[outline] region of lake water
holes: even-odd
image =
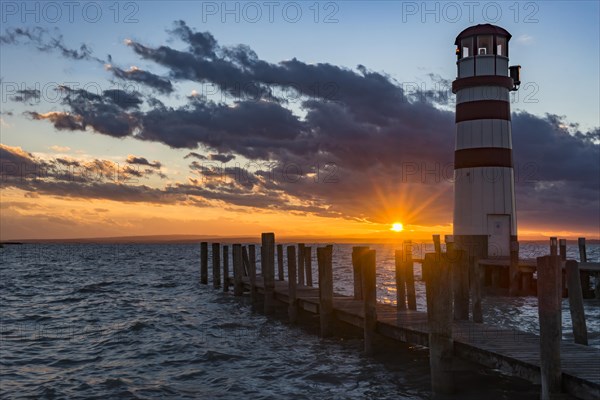
[[[427,399],[430,395],[427,350],[383,340],[377,343],[377,356],[363,357],[360,335],[349,331],[343,338],[319,339],[316,322],[302,327],[289,326],[284,317],[268,319],[253,310],[247,299],[239,299],[199,283],[199,244],[128,245],[120,244],[85,244],[51,245],[28,244],[0,249],[0,398],[61,398],[98,398],[151,399],[158,398],[286,398],[320,398]],[[483,392],[488,399],[539,399],[539,386],[467,363],[461,363],[457,380],[461,398],[480,399]],[[536,298],[485,297],[483,304],[485,322],[533,332],[538,332]],[[395,296],[393,273],[393,246],[373,245],[378,259],[378,300],[392,303]],[[334,246],[334,290],[346,294],[352,293],[351,244]],[[600,302],[586,299],[586,311],[591,344],[600,348]],[[567,300],[563,302],[564,339],[572,340]],[[424,310],[424,287],[420,279],[420,267],[416,264],[418,308]],[[534,256],[546,253],[547,245],[526,244],[521,248]],[[599,247],[590,245],[588,258],[598,260]],[[576,248],[568,247],[569,257],[578,258]]]

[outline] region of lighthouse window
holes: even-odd
[[[496,39],[496,54],[499,55],[507,57],[507,48],[506,37],[502,36],[497,36]]]
[[[489,55],[493,54],[492,51],[492,35],[481,35],[477,37],[477,54],[480,55]]]
[[[473,55],[473,39],[474,38],[470,37],[461,40],[462,56],[462,58],[469,57]]]

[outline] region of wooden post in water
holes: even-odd
[[[320,328],[321,337],[330,337],[333,333],[333,284],[332,261],[332,245],[328,245],[327,247],[317,248],[319,294],[319,306]]]
[[[558,253],[558,242],[557,237],[550,237],[550,255],[552,256],[556,256]]]
[[[362,254],[369,248],[365,246],[354,246],[352,249],[352,263],[354,283],[354,300],[360,300],[363,298],[362,293],[362,281],[361,264]]]
[[[436,254],[441,254],[441,248],[440,235],[438,234],[434,235],[432,235],[434,246],[434,250]]]
[[[213,274],[213,286],[215,289],[221,287],[221,277],[220,270],[221,272],[220,249],[220,243],[212,243],[212,258],[213,264],[212,262]]]
[[[275,282],[274,278],[275,274],[275,240],[274,233],[263,233],[262,236],[261,259],[261,270],[264,281],[264,310],[265,314],[270,314],[274,312],[275,302],[274,293],[275,295]]]
[[[576,344],[588,345],[587,331],[583,300],[583,296],[578,264],[575,260],[566,261],[566,272],[567,276],[569,305],[573,328],[574,340]]]
[[[304,243],[298,243],[297,262],[298,284],[301,285],[305,285],[304,259],[304,250],[305,246]]]
[[[200,282],[203,284],[208,284],[208,243],[206,242],[201,242],[200,251],[201,264],[200,269]]]
[[[567,258],[566,255],[567,240],[565,239],[560,239],[559,242],[559,253],[562,261],[566,261]]]
[[[403,269],[405,273],[404,280],[406,284],[406,291],[408,307],[409,310],[416,310],[416,295],[414,277],[414,272],[412,254],[412,241],[408,240],[403,242],[403,259],[404,265]]]
[[[483,284],[482,273],[481,269],[479,265],[479,257],[473,256],[470,261],[470,265],[471,285],[470,289],[472,301],[472,318],[473,322],[479,323],[483,323],[482,300],[482,288]]]
[[[578,245],[580,257],[580,262],[587,262],[586,245],[586,239],[583,237],[579,238],[578,239]]]
[[[406,310],[406,291],[405,278],[406,274],[404,268],[406,264],[403,259],[403,250],[395,250],[395,279],[397,296],[397,311],[402,311]]]
[[[510,248],[510,254],[509,277],[509,296],[513,297],[518,296],[519,292],[519,241],[511,241]]]
[[[305,246],[304,252],[304,264],[306,275],[306,285],[312,287],[313,285],[312,270],[312,251],[310,246]]]
[[[558,281],[560,277],[560,258],[554,254],[553,256],[537,257],[538,310],[540,327],[540,349],[542,400],[549,400],[556,394],[561,393],[561,367],[560,344],[562,335],[561,328],[561,310]]]
[[[284,278],[284,262],[283,245],[278,243],[277,248],[277,254],[278,274],[278,280],[283,282]]]
[[[482,305],[482,299],[483,275],[479,264],[479,260],[487,258],[488,252],[488,235],[477,235],[468,237],[461,236],[457,236],[455,246],[457,249],[461,249],[465,251],[465,261],[467,265],[465,273],[469,275],[469,291],[471,299],[471,310],[473,322],[479,323],[483,322]]]
[[[230,285],[229,278],[229,246],[227,245],[223,245],[222,249],[223,267],[223,291],[228,293],[229,289],[229,283]]]
[[[452,369],[453,359],[452,318],[452,288],[448,283],[451,277],[450,268],[450,262],[446,254],[441,257],[437,254],[427,253],[424,262],[428,271],[428,278],[426,282],[426,288],[427,296],[430,300],[427,311],[429,330],[429,343],[431,378],[432,389],[435,394],[452,394],[455,388]]]
[[[289,302],[288,313],[289,319],[291,323],[296,323],[298,314],[297,299],[297,295],[296,291],[297,287],[296,255],[296,249],[294,245],[289,245],[291,246],[287,246],[287,253],[288,275],[288,292]]]
[[[243,283],[242,279],[243,273],[242,244],[234,244],[232,249],[233,257],[233,262],[234,284],[234,296],[243,296]]]
[[[250,293],[251,301],[254,305],[258,300],[256,282],[256,273],[255,250],[255,245],[251,245],[247,247],[245,246],[242,247],[242,255],[243,261],[245,268],[248,272],[250,283]],[[248,255],[253,252],[252,256]],[[254,262],[251,261],[254,260]]]
[[[375,250],[367,250],[362,252],[360,264],[361,264],[362,287],[364,310],[364,350],[366,355],[373,355],[373,344],[377,319],[376,308],[376,254]]]
[[[590,275],[588,271],[580,271],[580,275],[582,291],[584,298],[588,298],[588,292],[590,285]],[[580,258],[580,262],[587,262],[586,244],[586,240],[583,236],[582,238],[578,238],[578,243]]]
[[[445,235],[447,253],[446,253],[450,268],[450,273],[451,277],[454,308],[453,309],[455,320],[469,320],[469,283],[468,264],[466,261],[466,254],[462,249],[457,249],[454,242],[454,237],[450,235]]]
[[[561,297],[565,298],[568,297],[567,284],[567,280],[566,269],[561,268]],[[559,239],[559,246],[558,244],[560,258],[563,263],[566,262],[566,246],[567,242],[566,239]]]

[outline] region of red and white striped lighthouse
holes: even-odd
[[[509,256],[511,240],[516,240],[517,232],[516,220],[509,92],[518,89],[520,66],[509,67],[508,44],[511,36],[505,29],[489,24],[481,24],[464,29],[456,38],[456,47],[458,75],[451,88],[456,95],[456,114],[455,171],[454,238],[457,244],[478,243],[484,248],[479,251],[481,256]]]

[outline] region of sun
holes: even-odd
[[[396,222],[392,224],[391,230],[395,232],[399,232],[403,231],[403,224],[398,222]]]

